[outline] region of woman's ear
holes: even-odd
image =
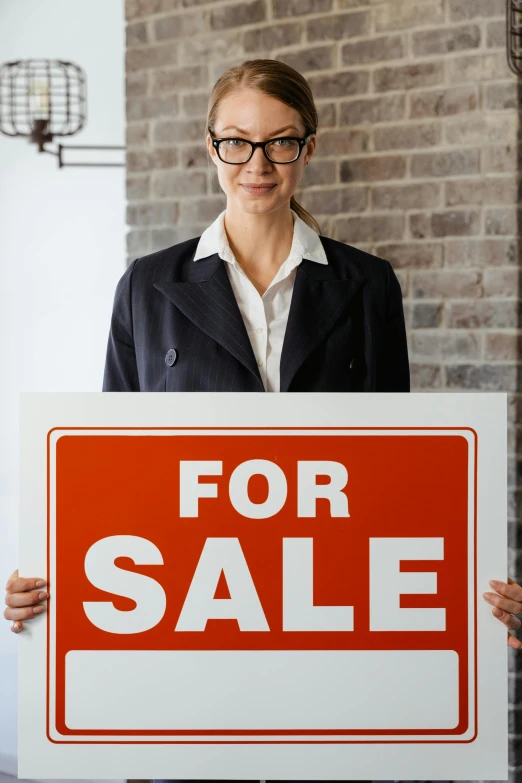
[[[207,134],[206,139],[206,144],[209,155],[212,159],[212,147],[211,143],[210,136],[211,135]]]

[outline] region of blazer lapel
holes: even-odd
[[[339,278],[329,256],[327,266],[304,258],[297,268],[287,325],[284,338],[280,363],[280,392],[288,391],[293,378],[305,359],[327,334],[345,311],[356,293],[366,281],[366,277]],[[259,392],[264,389],[254,352],[225,267],[226,262],[216,253],[207,258],[188,262],[184,280],[155,282],[154,286],[167,297],[202,331],[220,344],[241,362],[259,380]]]
[[[155,282],[153,286],[165,295],[201,330],[224,347],[249,370],[259,380],[260,392],[264,389],[254,352],[225,267],[225,261],[216,253],[207,258],[188,262],[186,280],[173,282]]]
[[[306,358],[327,334],[350,304],[354,295],[367,280],[363,277],[354,277],[346,279],[337,278],[334,265],[330,262],[326,265],[304,259],[297,268],[287,325],[282,350],[280,365],[280,392],[287,392],[295,374]]]

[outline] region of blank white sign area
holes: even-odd
[[[458,723],[458,654],[453,650],[231,651],[113,650],[109,651],[75,650],[66,654],[66,724],[69,729],[145,730],[277,729],[454,729]]]

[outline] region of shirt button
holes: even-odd
[[[263,327],[258,327],[257,329],[256,327],[256,332],[259,333],[263,332]]]
[[[260,366],[264,365],[263,364],[263,361],[262,360],[258,360],[257,364]]]

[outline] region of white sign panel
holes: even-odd
[[[31,778],[144,778],[256,780],[507,779],[507,632],[482,597],[490,579],[507,580],[506,467],[506,395],[502,393],[243,394],[239,393],[21,393],[20,575],[45,577],[49,583],[48,611],[28,622],[18,640],[20,655],[19,777]]]

